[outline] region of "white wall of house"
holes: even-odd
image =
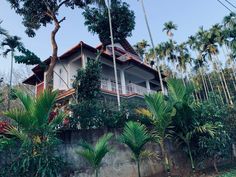
[[[53,87],[56,91],[56,89],[61,90],[67,90],[68,88],[69,75],[67,70],[68,68],[66,63],[60,63],[58,61],[54,68],[53,79]]]
[[[146,89],[147,94],[154,89],[153,84],[157,84],[152,81],[155,77],[154,74],[147,71],[137,66],[131,65],[121,65],[117,62],[117,69],[119,89],[121,93],[126,94],[133,90],[138,90],[142,92]],[[67,90],[72,87],[73,82],[77,73],[77,70],[82,67],[85,68],[88,58],[96,59],[96,54],[86,50],[83,50],[82,56],[79,52],[62,62],[57,62],[54,69],[54,81],[53,85],[55,90],[57,89],[62,90]],[[103,62],[102,67],[102,77],[101,75],[102,83],[102,88],[112,91],[115,91],[116,87],[115,86],[115,80],[113,64],[113,60],[111,59],[100,60]],[[152,86],[151,83],[152,82]]]

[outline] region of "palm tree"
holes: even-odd
[[[152,138],[149,134],[145,126],[137,122],[133,122],[131,121],[125,124],[124,130],[120,137],[121,142],[125,144],[129,147],[133,154],[135,158],[135,160],[137,164],[138,173],[138,177],[141,177],[140,168],[140,157],[142,153],[143,151],[144,153],[144,146],[149,142],[153,139]]]
[[[10,78],[9,84],[8,97],[8,111],[10,108],[10,99],[12,98],[10,98],[12,86],[12,82],[13,68],[13,64],[14,54],[17,48],[21,47],[22,45],[22,43],[20,41],[21,38],[17,36],[8,36],[2,41],[1,46],[3,47],[7,46],[8,47],[3,53],[4,56],[7,56],[8,53],[11,52],[11,61]]]
[[[143,62],[144,60],[144,55],[146,52],[147,47],[149,47],[150,46],[146,40],[143,40],[134,45],[134,48],[135,50],[139,55],[142,60]]]
[[[157,66],[158,76],[160,80],[161,90],[164,95],[165,92],[164,86],[163,84],[163,80],[160,68],[160,61],[158,61],[157,54],[155,48],[154,42],[152,36],[150,28],[147,17],[146,10],[144,6],[144,4],[143,0],[139,0],[141,1],[142,8],[144,15],[145,20],[149,35],[151,41],[152,51],[153,49],[155,60],[156,58]]]
[[[216,41],[216,35],[217,31],[212,30],[210,31],[206,31],[202,29],[201,27],[197,34],[198,38],[198,39],[200,42],[200,48],[205,57],[208,56],[209,61],[213,62],[212,63],[213,68],[214,68],[216,73],[218,73],[218,76],[222,87],[224,92],[226,101],[231,104],[233,104],[228,88],[221,70],[218,65],[217,60],[218,54],[219,52],[218,47],[215,41]]]
[[[175,128],[175,134],[178,141],[186,146],[188,155],[189,155],[190,160],[192,169],[194,170],[195,168],[194,160],[193,158],[191,145],[192,139],[195,136],[201,134],[208,134],[212,136],[214,135],[215,128],[212,124],[208,123],[201,124],[194,118],[193,114],[195,109],[194,106],[195,106],[194,102],[192,98],[192,95],[194,91],[194,86],[190,84],[188,84],[184,85],[181,81],[173,79],[169,79],[168,82],[169,94],[169,98],[173,104],[175,108],[177,113],[175,117],[174,118],[173,125]]]
[[[147,104],[148,110],[144,111],[141,110],[140,113],[145,115],[149,117],[150,120],[154,127],[154,137],[156,142],[160,144],[164,168],[168,173],[170,169],[168,156],[165,145],[166,138],[170,138],[170,132],[168,131],[172,122],[172,118],[175,114],[176,113],[172,103],[168,101],[166,101],[163,94],[159,92],[151,95],[147,95],[145,96],[145,100]]]
[[[222,38],[221,33],[222,33],[221,30],[222,26],[218,24],[214,25],[213,26],[208,33],[208,40],[207,38],[205,42],[206,51],[208,54],[211,60],[215,57],[214,61],[212,61],[214,65],[215,64],[217,70],[219,71],[219,76],[222,83],[222,86],[224,86],[226,93],[228,97],[229,101],[230,104],[233,105],[233,103],[228,87],[228,85],[221,67],[219,67],[219,62],[220,62],[218,54],[219,54],[219,52],[217,44],[219,45],[223,45],[218,43],[220,40],[220,42],[223,41],[218,39]]]
[[[177,68],[179,68],[182,78],[181,76],[184,85],[185,85],[184,76],[185,71],[186,73],[187,68],[187,64],[191,64],[192,59],[188,49],[186,45],[186,43],[182,43],[180,44],[176,47],[176,51],[178,52],[177,60],[178,60]]]
[[[171,21],[168,22],[164,23],[164,27],[162,31],[164,32],[165,31],[168,37],[169,36],[171,39],[173,36],[173,32],[171,31],[179,29],[178,28],[178,26]]]
[[[85,159],[89,162],[95,172],[95,176],[98,177],[99,173],[99,170],[101,166],[101,163],[106,154],[111,150],[111,147],[109,146],[109,142],[113,135],[112,133],[108,133],[99,138],[94,147],[93,145],[92,145],[86,142],[79,143],[82,149],[83,150],[79,149],[76,152]]]
[[[197,71],[199,71],[203,85],[204,92],[206,97],[207,100],[208,98],[208,94],[207,90],[206,81],[203,74],[203,67],[206,62],[202,56],[201,50],[200,49],[200,45],[201,47],[199,40],[198,42],[197,37],[193,36],[189,36],[187,44],[188,42],[190,49],[191,49],[195,52],[196,58],[194,61],[195,67],[194,65],[194,70]],[[198,54],[197,52],[198,50]]]
[[[62,122],[65,117],[65,114],[61,112],[53,115],[49,113],[51,113],[55,104],[57,92],[44,91],[43,93],[36,98],[28,95],[24,93],[18,91],[14,94],[18,97],[22,104],[21,108],[12,109],[4,113],[4,115],[12,120],[13,124],[7,127],[6,128],[6,134],[10,135],[15,138],[20,145],[19,150],[20,155],[17,155],[17,161],[13,164],[13,168],[15,163],[18,163],[16,171],[18,176],[20,172],[21,176],[48,176],[55,177],[59,175],[59,171],[61,168],[61,159],[55,156],[55,147],[58,145],[59,141],[57,137],[58,130]],[[53,164],[53,168],[49,165],[49,164]],[[24,163],[28,163],[28,165],[23,165]]]
[[[194,136],[198,136],[201,134],[208,134],[212,137],[214,136],[215,132],[215,127],[213,124],[207,123],[203,125],[199,125],[199,123],[197,122],[191,122],[191,126],[190,124],[186,125],[185,124],[183,121],[182,124],[184,126],[188,126],[187,130],[186,128],[181,129],[184,131],[177,133],[177,139],[181,144],[185,144],[187,148],[187,152],[189,156],[191,164],[192,170],[195,171],[195,165],[192,153],[191,143],[193,139]]]
[[[23,108],[9,110],[3,114],[17,123],[18,128],[17,129],[13,126],[9,127],[8,133],[14,135],[23,141],[27,139],[31,141],[40,138],[43,142],[43,140],[47,141],[47,135],[49,139],[50,136],[56,133],[58,129],[58,126],[66,116],[61,112],[57,114],[49,121],[50,114],[52,111],[55,104],[56,99],[57,95],[57,92],[53,92],[45,90],[42,94],[35,98],[34,98],[24,93],[18,91],[14,92],[17,97],[22,102]],[[22,140],[21,137],[27,138]]]

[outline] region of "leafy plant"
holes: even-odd
[[[135,26],[135,17],[134,12],[130,9],[128,4],[119,0],[112,0],[111,3],[111,15],[112,27],[114,38],[115,41],[119,41],[126,38],[127,37],[131,36],[131,33]],[[87,7],[83,13],[85,20],[85,25],[88,26],[88,31],[98,34],[101,41],[104,45],[110,44],[110,37],[109,39],[110,34],[109,23],[108,14],[108,10],[106,6],[104,8],[103,6],[98,8],[92,7]]]
[[[99,173],[99,170],[101,166],[101,163],[106,154],[111,150],[111,147],[109,146],[109,142],[113,135],[114,134],[109,133],[104,135],[100,138],[99,138],[95,145],[96,146],[93,146],[90,144],[86,142],[79,143],[82,149],[79,149],[76,151],[78,155],[82,156],[83,158],[87,160],[92,167],[95,172],[95,176],[98,177]]]
[[[170,101],[166,100],[165,99],[163,94],[159,92],[154,94],[148,95],[145,96],[145,100],[147,104],[148,110],[144,109],[140,112],[149,117],[151,123],[154,127],[154,131],[155,141],[159,143],[160,144],[163,162],[164,167],[169,173],[170,168],[169,166],[169,162],[167,152],[165,146],[165,140],[171,136],[171,132],[170,130],[172,121],[172,117],[176,114],[176,110],[174,109],[173,105]]]
[[[5,134],[14,138],[19,142],[19,150],[17,154],[17,160],[14,160],[12,164],[8,169],[9,175],[16,175],[24,177],[39,176],[41,177],[46,176],[54,177],[58,176],[63,164],[62,160],[54,154],[56,146],[59,142],[56,136],[58,129],[60,123],[61,123],[65,116],[63,113],[60,113],[55,116],[54,119],[49,122],[49,116],[55,102],[57,94],[57,92],[44,91],[41,95],[36,98],[33,98],[28,95],[21,92],[15,92],[16,95],[20,100],[23,106],[23,109],[13,109],[4,113],[5,115],[13,121],[16,126],[12,125],[6,127],[5,130],[6,130]]]
[[[144,151],[145,145],[153,139],[151,135],[148,132],[145,126],[137,122],[133,122],[129,121],[131,122],[127,122],[124,128],[124,130],[120,137],[121,142],[125,144],[129,147],[133,154],[135,158],[135,160],[137,164],[138,172],[138,176],[141,177],[140,168],[140,160],[141,156]]]

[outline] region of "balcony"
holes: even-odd
[[[152,90],[148,90],[147,88],[137,85],[133,83],[128,83],[130,84],[127,84],[125,89],[125,93],[122,93],[122,88],[121,84],[118,84],[119,89],[119,93],[122,94],[129,94],[127,95],[134,94],[143,95],[153,93],[156,91]],[[116,83],[108,80],[101,80],[101,89],[109,91],[116,93]]]

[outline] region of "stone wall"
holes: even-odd
[[[60,145],[59,152],[69,165],[74,172],[73,177],[92,177],[92,171],[88,163],[83,159],[76,154],[76,150],[79,148],[78,144],[82,139],[92,143],[96,142],[97,139],[105,133],[111,132],[115,135],[111,141],[111,145],[114,149],[104,158],[100,172],[100,176],[105,177],[137,177],[137,172],[136,165],[132,159],[130,150],[125,146],[121,144],[117,141],[121,131],[119,130],[113,130],[109,131],[107,130],[98,129],[94,130],[87,130],[69,131],[65,131],[59,135],[64,142]],[[178,171],[178,173],[186,173],[186,169],[190,169],[188,158],[180,151],[179,151],[169,143],[168,147],[172,166],[172,171]],[[141,172],[143,177],[150,177],[160,173],[163,171],[163,166],[160,160],[156,158],[147,158],[142,160],[141,167]],[[159,147],[155,144],[147,144],[147,150],[157,153],[159,152]]]

